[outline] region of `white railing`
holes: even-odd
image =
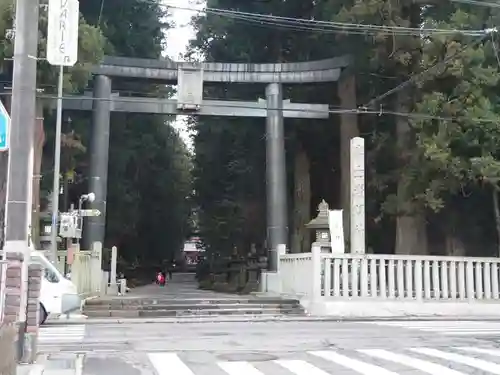
[[[109,280],[110,278],[109,272],[103,271],[101,265],[102,251],[101,246],[94,245],[94,251],[80,250],[74,251],[71,265],[68,265],[68,253],[65,249],[58,252],[58,258],[57,267],[62,273],[71,275],[71,279],[79,292],[83,298],[102,296],[108,294],[115,295],[122,289],[121,284],[124,282],[116,280],[115,282]],[[117,257],[117,248],[113,247],[110,267],[113,272],[110,273],[116,275]]]
[[[99,296],[101,292],[102,273],[100,261],[100,258],[90,251],[80,251],[74,253],[73,262],[71,266],[71,279],[77,288],[80,295],[85,298]]]
[[[345,254],[321,253],[319,246],[313,245],[312,253],[281,255],[279,272],[281,276],[283,293],[300,294],[305,291],[308,296],[315,298],[325,298],[345,299],[366,298],[386,300],[446,301],[475,300],[500,300],[499,280],[500,258],[489,258],[401,255]],[[289,263],[295,264],[293,269]],[[295,271],[297,275],[290,274]]]
[[[299,295],[309,295],[312,291],[312,283],[313,279],[311,278],[312,268],[312,253],[302,253],[300,254],[291,254],[281,255],[280,260],[280,269],[281,281],[283,290],[290,294]]]

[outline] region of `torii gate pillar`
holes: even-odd
[[[94,242],[103,242],[105,235],[106,208],[107,190],[108,164],[110,125],[112,81],[110,77],[103,75],[96,75],[94,78],[94,95],[92,121],[93,125],[90,146],[90,175],[88,187],[89,191],[95,193],[95,201],[90,203],[90,208],[97,209],[101,212],[100,216],[87,218],[87,221],[83,231],[83,243],[84,249],[90,249]]]
[[[266,89],[267,112],[266,123],[266,171],[267,225],[268,265],[268,272],[277,272],[278,262],[278,245],[282,244],[286,246],[288,242],[287,194],[286,183],[286,168],[284,138],[283,105],[282,94],[282,85],[278,83],[270,83]]]

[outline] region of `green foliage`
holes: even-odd
[[[368,197],[368,227],[376,231],[387,231],[399,215],[425,214],[430,223],[439,223],[431,229],[431,235],[449,236],[484,244],[496,237],[493,226],[483,224],[500,219],[492,216],[490,190],[497,191],[500,174],[499,85],[499,37],[496,33],[482,40],[459,33],[411,33],[404,35],[387,30],[372,32],[361,26],[363,33],[309,33],[259,26],[213,15],[194,20],[199,32],[193,48],[203,52],[208,60],[250,62],[287,61],[324,58],[347,53],[354,57],[354,70],[358,84],[358,104],[363,104],[430,67],[437,65],[417,82],[375,103],[376,110],[397,112],[401,115],[359,116],[360,130],[367,141]],[[243,237],[251,223],[243,213],[249,204],[239,194],[243,189],[237,181],[258,182],[250,190],[263,219],[264,190],[257,193],[257,184],[264,185],[263,145],[240,145],[239,139],[254,139],[264,135],[253,119],[233,121],[226,119],[201,119],[194,125],[197,131],[196,142],[198,154],[195,160],[197,203],[199,207],[200,226],[206,242],[217,252],[229,249]],[[288,1],[246,2],[234,0],[208,1],[212,7],[292,17],[402,27],[476,30],[498,25],[500,18],[498,9],[446,2],[426,6],[422,2],[385,0],[362,0]],[[293,154],[293,139],[305,144],[310,157],[317,153],[322,154],[320,170],[327,171],[332,167],[324,157],[330,150],[319,147],[320,139],[331,139],[327,129],[320,128],[315,132],[298,121],[287,128],[287,149]],[[218,98],[224,97],[253,99],[257,92],[241,85],[229,92],[226,88],[211,92]],[[287,95],[304,100],[312,98],[306,89],[300,94],[290,90]],[[393,244],[377,242],[372,244],[379,251],[387,252]],[[323,194],[318,187],[313,185],[313,194]],[[265,237],[264,227],[260,226],[261,238]],[[249,158],[258,153],[260,158]]]

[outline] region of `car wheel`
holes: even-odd
[[[43,305],[40,302],[39,315],[39,324],[40,326],[44,324],[47,319],[48,315]]]

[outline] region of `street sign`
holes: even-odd
[[[78,56],[78,39],[79,17],[79,4],[78,0],[49,0],[48,13],[47,48],[47,60],[51,65],[64,66],[72,66],[76,64]]]
[[[9,136],[11,119],[7,111],[3,105],[1,101],[0,102],[0,152],[7,151],[9,147]]]
[[[59,235],[64,238],[81,238],[81,229],[78,224],[78,217],[73,215],[70,213],[61,213],[60,220]]]
[[[96,217],[101,215],[101,212],[97,209],[85,209],[79,211],[81,216],[84,217]]]

